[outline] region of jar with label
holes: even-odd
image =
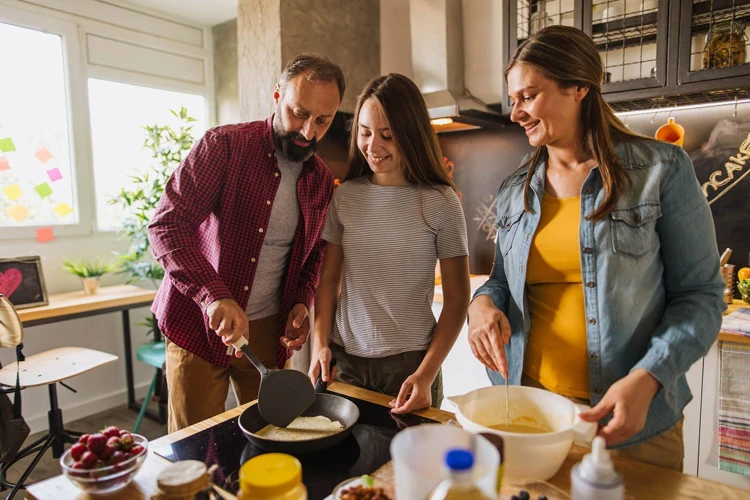
[[[257,456],[247,461],[240,469],[239,476],[240,490],[237,496],[238,500],[307,500],[307,491],[302,481],[302,467],[300,461],[290,455],[278,453],[270,453]]]
[[[746,46],[747,38],[745,32],[745,27],[743,23],[736,21],[729,23],[720,24],[710,30],[706,37],[706,44],[703,52],[702,65],[703,69],[713,69],[729,67],[746,63]]]

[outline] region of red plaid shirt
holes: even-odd
[[[219,336],[209,330],[205,308],[215,300],[234,298],[244,310],[247,306],[262,245],[280,179],[272,132],[272,117],[264,121],[217,127],[208,131],[170,178],[149,228],[149,238],[155,257],[165,269],[166,274],[152,307],[160,329],[170,341],[218,366],[229,366],[231,358]],[[300,216],[290,254],[279,312],[279,336],[283,335],[287,317],[294,304],[299,303],[312,307],[323,257],[324,242],[320,238],[328,206],[334,186],[332,173],[318,156],[314,156],[305,162],[297,184]],[[278,366],[283,367],[291,352],[279,345]]]

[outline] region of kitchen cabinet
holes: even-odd
[[[545,26],[560,24],[578,27],[591,36],[596,43],[605,66],[603,93],[617,110],[648,109],[657,106],[681,105],[749,97],[748,82],[750,74],[750,0],[507,0],[506,9],[509,21],[507,25],[507,58],[532,33]],[[502,112],[510,113],[510,105],[505,101]],[[709,55],[703,56],[709,39]]]

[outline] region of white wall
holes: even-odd
[[[144,9],[118,6],[111,3],[95,0],[0,0],[0,22],[14,22],[23,24],[43,24],[47,21],[73,27],[77,30],[80,53],[71,55],[78,58],[81,74],[73,76],[83,83],[90,77],[203,95],[206,99],[209,122],[214,124],[214,89],[211,29],[179,20],[179,15],[169,19]],[[115,313],[26,329],[24,343],[27,356],[55,347],[66,346],[82,346],[112,353],[120,357],[117,362],[70,380],[68,384],[78,390],[77,395],[58,386],[58,394],[65,421],[70,421],[126,402],[126,390],[121,315]],[[33,239],[0,239],[0,258],[40,254],[48,293],[53,294],[81,289],[79,279],[63,272],[60,263],[66,257],[95,258],[126,250],[127,241],[119,241],[115,233],[94,231],[92,173],[87,103],[85,88],[83,98],[72,111],[84,125],[73,127],[76,138],[75,166],[77,174],[83,178],[78,188],[89,187],[80,194],[80,210],[85,216],[77,235],[61,236],[51,243],[39,244]],[[24,416],[34,432],[47,429],[48,391],[44,387],[24,391]],[[135,325],[149,314],[147,307],[130,312],[133,353],[145,340],[145,329]],[[143,397],[153,375],[153,368],[135,361],[134,368],[137,396]],[[0,349],[0,361],[5,365],[15,360],[14,351]],[[102,286],[125,282],[123,277],[110,276],[103,279]]]

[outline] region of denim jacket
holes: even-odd
[[[611,385],[637,368],[646,369],[662,386],[651,403],[644,429],[617,447],[625,447],[642,442],[665,431],[677,422],[684,408],[692,398],[685,375],[692,364],[705,355],[717,337],[725,305],[712,214],[697,181],[691,161],[681,148],[653,140],[640,138],[616,144],[615,150],[632,182],[620,195],[612,212],[597,223],[588,217],[600,203],[604,195],[599,168],[593,168],[580,190],[581,220],[578,235],[587,330],[588,366],[591,406],[597,405]],[[490,278],[474,295],[488,295],[509,320],[512,332],[506,351],[509,364],[509,384],[520,384],[530,323],[525,278],[530,246],[539,222],[547,161],[543,159],[530,182],[531,213],[524,210],[524,183],[529,167],[522,167],[503,182],[498,192],[496,225],[497,231],[495,261]],[[500,374],[487,370],[493,384],[505,383]]]

